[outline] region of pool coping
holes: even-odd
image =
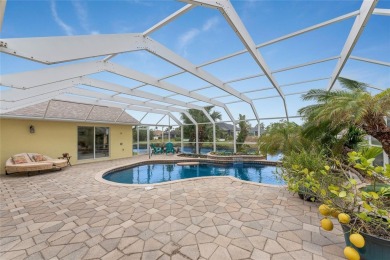
[[[209,159],[203,158],[193,158],[189,159],[168,159],[170,160],[152,159],[147,161],[143,161],[114,166],[103,170],[95,174],[95,180],[108,185],[126,187],[143,188],[152,187],[151,190],[155,186],[168,185],[178,183],[191,181],[204,179],[227,178],[233,181],[238,181],[247,184],[255,185],[259,186],[266,187],[280,188],[287,187],[287,185],[279,185],[260,183],[249,181],[242,180],[232,176],[220,176],[200,177],[196,177],[185,179],[168,181],[159,183],[147,184],[132,184],[120,183],[109,181],[103,178],[105,175],[117,170],[125,169],[134,167],[144,165],[159,163],[165,164],[169,163],[188,162],[193,162],[195,161],[200,162],[220,164],[232,163],[232,161],[217,161]],[[268,161],[265,163],[261,161],[254,161],[253,164],[273,165],[277,165],[277,163]]]

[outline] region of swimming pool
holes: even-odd
[[[276,167],[267,165],[249,163],[237,164],[203,164],[187,166],[181,166],[171,163],[169,164],[148,164],[111,172],[104,175],[103,179],[114,182],[129,184],[150,184],[199,177],[222,176],[230,176],[238,178],[245,181],[277,185],[284,185],[283,181],[277,178],[275,174]]]

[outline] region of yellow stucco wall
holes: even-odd
[[[60,157],[62,153],[67,152],[72,156],[71,161],[72,164],[86,163],[87,162],[123,158],[132,156],[132,126],[127,125],[105,124],[77,122],[50,121],[17,119],[0,119],[0,166],[1,174],[5,173],[4,168],[6,160],[10,157],[15,154],[26,152],[34,152],[43,154],[55,158]],[[97,126],[110,127],[110,157],[101,158],[77,161],[77,126]],[[31,124],[35,127],[35,133],[31,134],[28,129]]]

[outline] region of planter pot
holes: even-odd
[[[385,260],[389,259],[390,253],[390,240],[383,239],[360,232],[360,234],[364,237],[365,241],[365,246],[362,248],[357,248],[351,244],[349,240],[350,232],[350,227],[341,223],[344,233],[345,241],[347,245],[352,247],[356,249],[359,253],[361,257],[361,260]]]

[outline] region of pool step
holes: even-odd
[[[180,162],[176,164],[179,166],[188,166],[195,165],[199,165],[199,162]]]

